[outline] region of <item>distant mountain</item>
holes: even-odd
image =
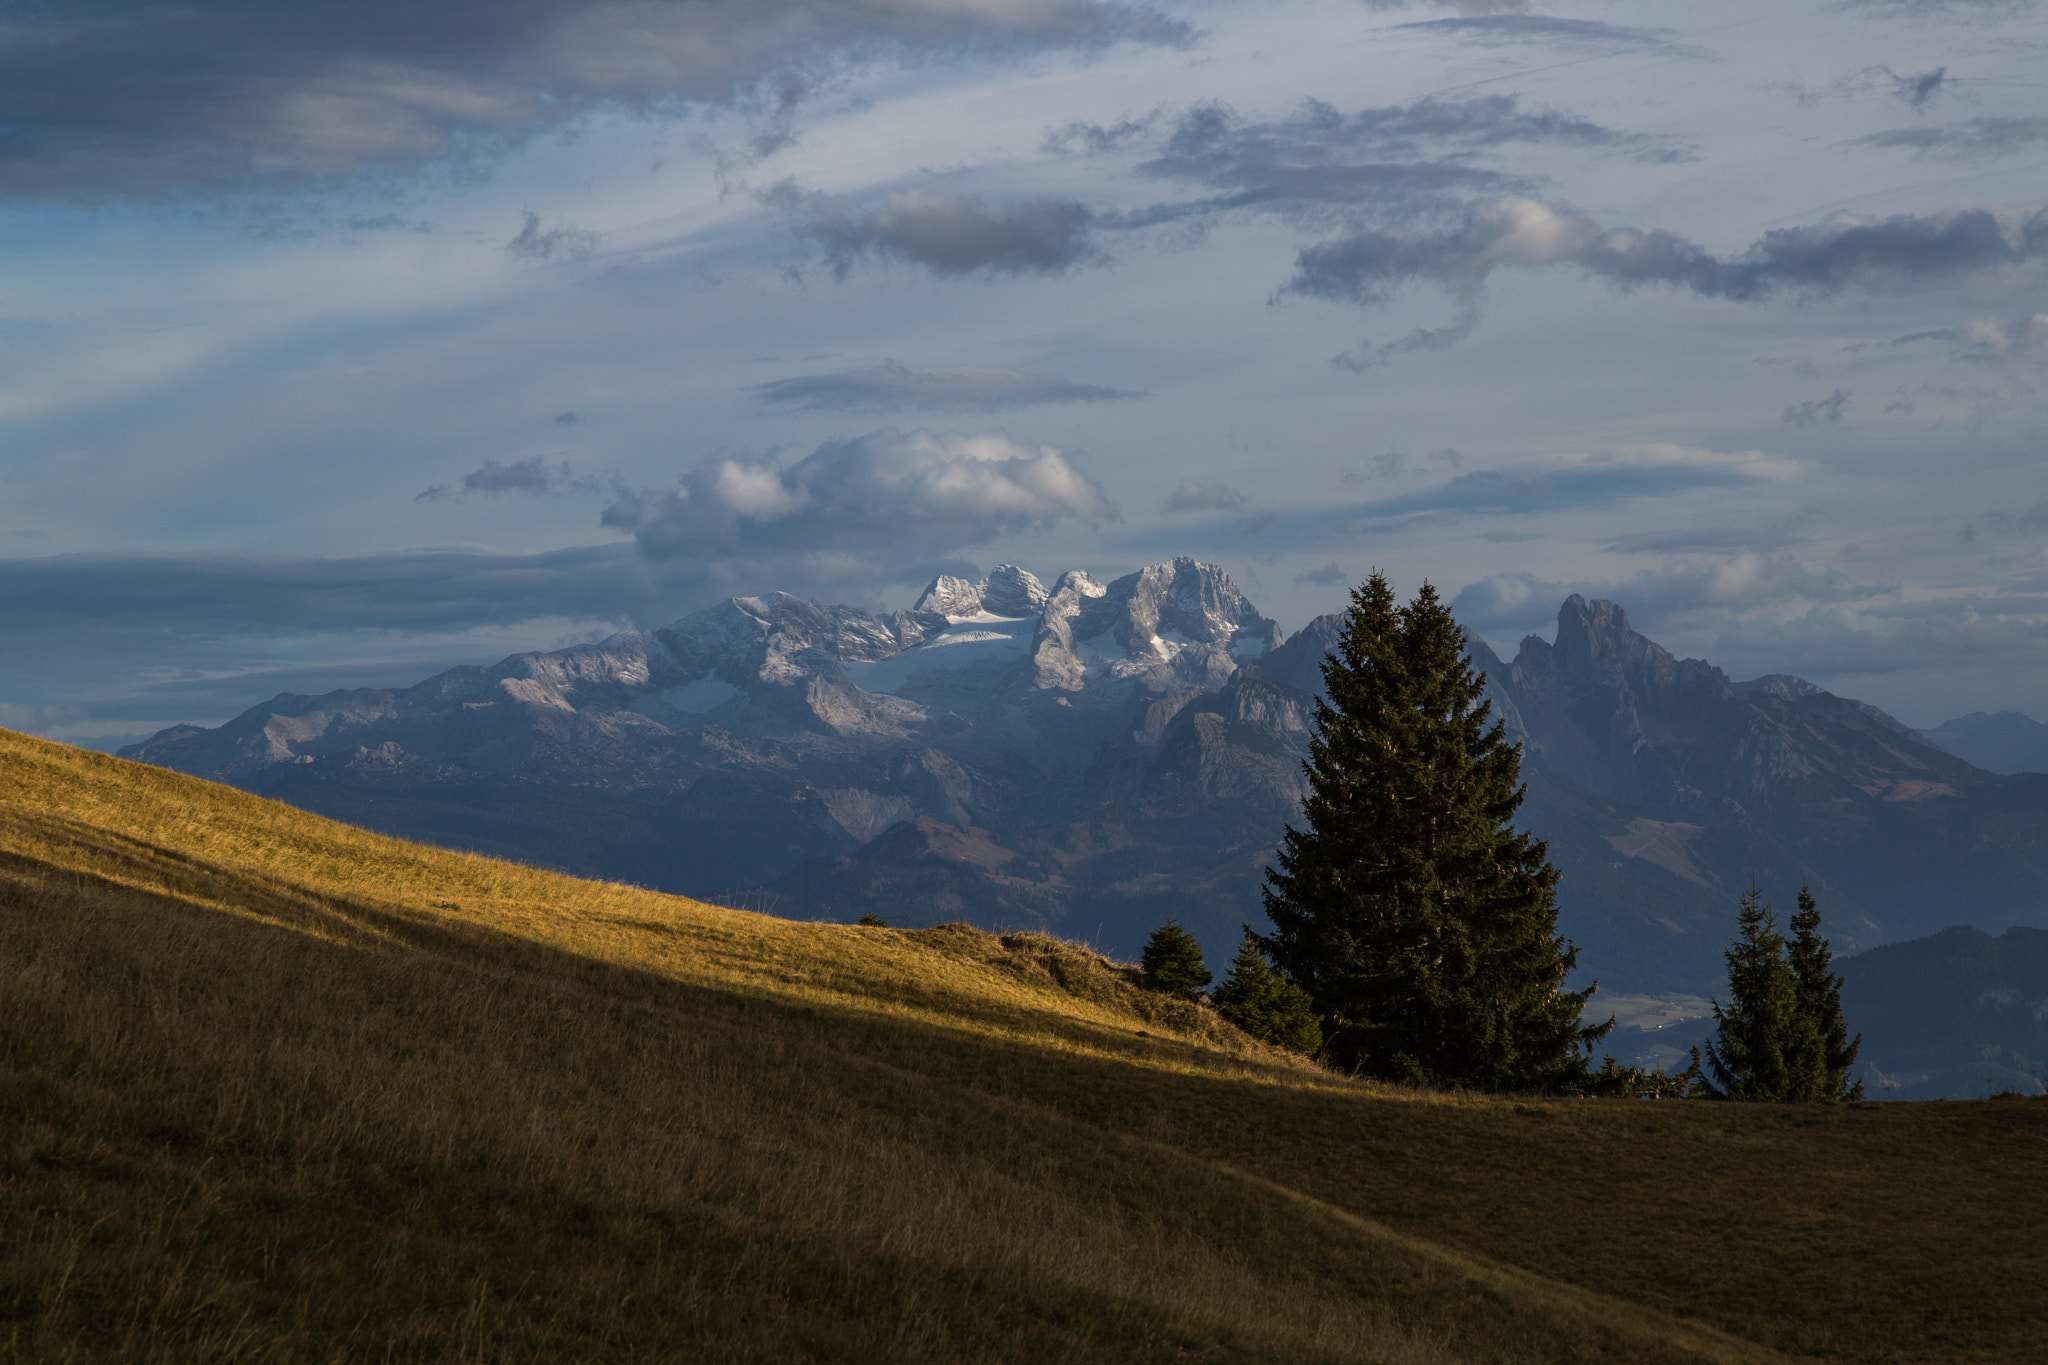
[[[177,726],[123,752],[393,833],[805,916],[1043,927],[1131,956],[1161,918],[1177,915],[1224,961],[1243,921],[1258,922],[1263,867],[1298,803],[1321,666],[1341,621],[1326,615],[1288,639],[1214,566],[1177,558],[1105,584],[1074,570],[1047,586],[1013,565],[977,581],[940,577],[911,608],[883,615],[780,595],[732,599],[657,630],[446,673],[409,688],[278,697],[213,730]],[[1556,642],[1526,638],[1511,665],[1470,637],[1499,716],[1526,749],[1524,823],[1547,839],[1562,871],[1563,925],[1582,949],[1582,967],[1615,989],[1717,991],[1737,893],[1753,876],[1780,900],[1810,882],[1843,951],[1923,934],[1968,914],[1982,923],[2048,924],[2048,777],[2000,777],[1970,766],[1876,709],[1781,675],[1738,684],[1704,661],[1678,659],[1630,629],[1619,606],[1572,597],[1561,607]]]
[[[1975,712],[1943,723],[1924,733],[1926,738],[1940,748],[1992,773],[2048,772],[2048,726],[2020,712],[2004,711],[1996,713]]]
[[[1960,925],[1921,940],[1883,946],[1840,962],[1845,1017],[1864,1037],[1862,1057],[1871,1094],[1895,1098],[1969,1098],[2009,1089],[2026,1094],[2042,1094],[2048,1074],[2048,931],[2015,926],[1997,937]]]

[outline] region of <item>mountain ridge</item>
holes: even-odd
[[[1217,566],[1181,557],[1103,583],[1072,569],[1051,585],[1010,564],[977,581],[938,577],[911,607],[884,615],[777,594],[729,599],[658,629],[443,673],[410,688],[278,697],[213,730],[176,726],[122,752],[392,832],[699,895],[772,898],[788,914],[849,918],[893,902],[895,915],[1059,930],[1127,954],[1167,914],[1181,918],[1221,958],[1258,910],[1263,863],[1300,800],[1322,662],[1342,624],[1330,613],[1286,637]],[[1560,903],[1587,970],[1633,989],[1706,990],[1717,977],[1736,893],[1751,879],[1815,887],[1839,944],[1852,949],[1925,933],[1960,917],[1949,902],[1969,898],[1987,923],[2048,921],[2048,779],[1984,773],[1876,709],[1783,674],[1739,682],[1704,660],[1679,659],[1632,629],[1620,605],[1573,596],[1561,605],[1556,642],[1526,637],[1511,662],[1468,635],[1492,707],[1525,754],[1525,824],[1549,840],[1565,876]]]

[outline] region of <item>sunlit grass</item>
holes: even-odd
[[[2018,1102],[1854,1108],[1510,1100],[1368,1088],[1240,1037],[1204,1009],[1148,991],[1132,970],[1044,936],[803,924],[398,842],[189,778],[0,732],[0,1360],[1479,1360],[2030,1360],[2039,1343],[2048,1104]]]

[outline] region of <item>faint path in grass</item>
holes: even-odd
[[[1227,1163],[1210,1160],[1205,1163],[1226,1176],[1330,1220],[1361,1235],[1488,1288],[1506,1299],[1560,1318],[1582,1323],[1589,1333],[1604,1333],[1641,1346],[1688,1354],[1719,1365],[1791,1365],[1795,1358],[1708,1326],[1674,1317],[1637,1303],[1556,1281],[1523,1269],[1461,1251],[1395,1229]],[[1160,1145],[1160,1149],[1197,1161],[1207,1160]]]

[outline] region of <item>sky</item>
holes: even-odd
[[[1974,710],[2048,713],[2048,19],[2034,0],[1724,0],[1721,4],[1405,4],[1390,0],[449,0],[426,8],[397,0],[64,0],[10,15],[0,53],[0,724],[110,748],[178,722],[215,724],[278,692],[411,684],[442,668],[659,625],[727,596],[780,590],[884,610],[908,605],[931,576],[1015,564],[1108,577],[1181,553],[1218,563],[1291,632],[1379,568],[1405,596],[1427,579],[1506,657],[1573,592],[1618,601],[1645,635],[1742,677],[1791,672],[1925,726]]]

